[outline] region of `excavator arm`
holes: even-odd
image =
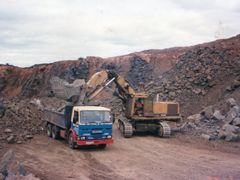
[[[118,96],[120,98],[124,101],[126,101],[129,96],[133,96],[135,95],[135,91],[125,79],[114,71],[110,70],[104,70],[94,74],[88,81],[86,84],[85,89],[82,91],[85,91],[85,94],[82,100],[83,104],[85,104],[90,101],[106,88],[112,83],[114,82],[116,86],[116,91],[115,89],[114,95]]]

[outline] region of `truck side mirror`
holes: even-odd
[[[116,122],[115,121],[115,114],[113,113],[111,113],[111,117],[110,118],[112,123]]]

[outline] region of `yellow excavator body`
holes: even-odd
[[[157,131],[160,137],[169,137],[171,133],[171,128],[165,121],[177,121],[181,120],[180,110],[179,103],[172,101],[160,101],[158,94],[155,99],[151,97],[145,92],[136,92],[132,87],[128,81],[114,71],[107,70],[103,70],[94,74],[89,80],[84,88],[82,101],[85,106],[89,102],[100,93],[107,87],[112,83],[115,83],[115,90],[114,94],[122,100],[125,111],[125,117],[118,118],[119,128],[122,133],[124,137],[131,137],[133,134],[133,132]]]

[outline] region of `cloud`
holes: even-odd
[[[153,0],[123,0],[119,1],[113,0],[93,0],[89,1],[79,0],[73,0],[69,1],[63,0],[44,0],[40,1],[34,0],[9,0],[0,2],[0,64],[8,63],[20,66],[29,66],[38,63],[47,63],[59,60],[68,59],[75,59],[92,55],[106,57],[120,55],[142,50],[149,49],[166,48],[176,46],[186,46],[213,40],[217,38],[223,38],[239,34],[240,24],[239,20],[240,16],[239,8],[240,4],[237,0],[229,0],[227,4],[224,0],[200,0],[191,1],[185,0],[173,0],[169,1]]]

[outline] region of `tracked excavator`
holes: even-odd
[[[110,84],[115,83],[115,90],[113,94],[114,95],[121,99],[124,106],[125,112],[125,116],[119,117],[118,121],[119,125],[119,129],[123,136],[127,138],[133,136],[133,133],[138,132],[155,132],[161,137],[169,137],[171,133],[171,130],[168,122],[173,121],[177,122],[181,120],[180,110],[179,103],[175,102],[165,101],[160,101],[158,95],[155,97],[151,97],[145,92],[136,92],[126,79],[125,79],[114,71],[112,70],[104,70],[94,74],[89,80],[82,88],[78,101],[84,105],[87,105],[89,102],[106,88],[109,88]]]

